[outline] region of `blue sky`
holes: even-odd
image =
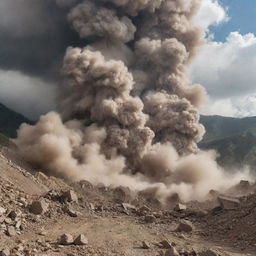
[[[256,35],[256,27],[255,23],[256,11],[256,0],[223,0],[219,1],[221,5],[228,8],[227,11],[228,15],[230,18],[228,22],[225,22],[220,24],[216,26],[211,26],[211,30],[215,35],[215,39],[219,41],[225,41],[226,37],[231,33],[229,32],[237,31],[241,34],[246,34],[250,32],[255,33]]]
[[[190,73],[191,82],[202,84],[206,88],[208,95],[208,99],[205,105],[201,109],[201,113],[209,115],[218,115],[239,117],[250,116],[256,116],[256,28],[255,24],[256,10],[256,0],[202,0],[202,6],[197,19],[197,24],[203,28],[206,32],[207,42],[201,48],[197,57],[191,66]]]

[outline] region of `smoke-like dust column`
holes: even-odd
[[[193,23],[193,18],[200,5],[199,0],[93,0],[80,1],[72,0],[55,0],[60,8],[70,8],[67,18],[73,30],[77,32],[85,46],[84,48],[69,47],[64,58],[62,72],[64,79],[59,106],[59,113],[50,113],[41,117],[36,126],[22,125],[15,141],[25,159],[35,166],[55,175],[74,180],[86,179],[94,183],[102,183],[115,186],[124,185],[136,190],[152,189],[157,197],[164,200],[176,192],[183,200],[196,199],[203,199],[210,188],[221,189],[232,184],[242,177],[238,175],[227,179],[216,163],[213,152],[201,152],[197,146],[204,133],[204,128],[199,122],[198,106],[203,102],[205,93],[203,86],[190,84],[187,76],[186,67],[196,53],[197,49],[202,43],[202,33]]]

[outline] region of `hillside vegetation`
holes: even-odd
[[[204,143],[221,139],[233,136],[236,135],[240,136],[239,135],[245,132],[249,132],[254,135],[256,136],[256,117],[236,118],[226,117],[220,116],[214,115],[216,116],[205,116],[201,115],[200,122],[204,125],[206,129],[206,133],[203,139]]]

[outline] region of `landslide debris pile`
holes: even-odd
[[[204,219],[204,222],[200,223],[205,231],[205,235],[214,239],[221,239],[235,248],[241,248],[243,251],[250,247],[256,251],[256,196],[255,191],[253,194],[239,198],[239,204],[237,204],[233,201],[234,206],[233,209],[215,208],[208,217]]]

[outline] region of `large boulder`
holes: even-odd
[[[59,244],[64,245],[69,245],[73,244],[74,240],[72,235],[70,234],[64,234],[60,236],[59,240]]]
[[[84,234],[80,234],[74,241],[74,244],[77,245],[87,245],[88,244],[88,240]]]
[[[49,204],[43,199],[39,200],[33,201],[29,208],[30,212],[34,214],[39,215],[43,214],[48,211]]]
[[[63,194],[63,197],[65,201],[69,202],[73,202],[77,203],[78,201],[78,197],[76,193],[72,190],[68,190],[67,192],[66,190]]]
[[[180,221],[176,230],[176,232],[190,232],[194,230],[194,228],[193,224],[189,221],[185,220],[181,220],[183,221]]]
[[[240,204],[240,203],[239,199],[231,197],[224,196],[220,196],[219,195],[218,200],[222,209],[228,210],[232,210],[237,208]]]

